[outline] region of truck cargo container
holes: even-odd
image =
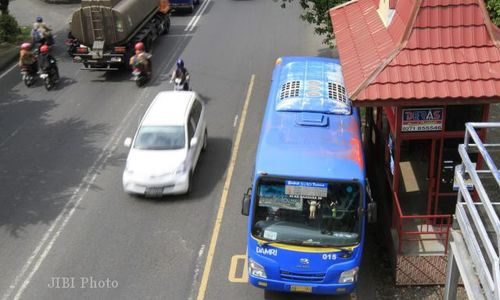
[[[70,33],[80,44],[72,55],[75,62],[83,63],[84,69],[99,70],[114,70],[128,66],[129,59],[134,53],[134,44],[140,41],[144,43],[147,51],[151,49],[152,44],[160,35],[168,33],[170,26],[170,18],[169,14],[170,6],[168,0],[82,0],[80,8],[73,12],[70,25]]]

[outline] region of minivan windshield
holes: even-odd
[[[134,145],[134,149],[147,150],[170,150],[183,149],[185,146],[185,133],[184,126],[142,126],[137,135]]]
[[[262,178],[257,185],[255,211],[252,223],[252,235],[257,238],[273,242],[324,247],[336,247],[357,245],[360,241],[361,235],[361,213],[360,209],[362,198],[360,184],[356,182],[314,181],[304,181]]]

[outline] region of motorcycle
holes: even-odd
[[[74,56],[72,55],[76,52],[80,45],[79,41],[75,38],[71,39],[67,39],[65,42],[65,46],[66,44],[67,48],[66,50],[69,56]]]
[[[184,81],[180,78],[179,77],[174,79],[174,91],[183,91],[187,90],[187,86],[189,82],[189,77],[188,75]]]
[[[152,72],[151,63],[151,54],[146,54],[147,64],[149,67],[149,71],[146,71],[147,66],[143,65],[142,63],[138,63],[134,64],[132,74],[132,80],[136,82],[137,87],[142,87],[148,82],[151,77]]]
[[[36,70],[32,67],[27,65],[21,67],[21,71],[22,79],[27,87],[29,87],[33,85],[35,83],[36,79]]]
[[[58,79],[58,75],[56,69],[57,68],[55,59],[54,61],[52,58],[49,62],[51,66],[47,69],[43,70],[41,70],[40,75],[40,77],[44,83],[44,85],[47,91],[48,91],[55,87],[56,84]]]
[[[148,80],[149,80],[150,76],[149,74],[141,70],[142,69],[137,67],[133,69],[132,76],[132,80],[135,81],[137,86],[140,87],[144,86]]]

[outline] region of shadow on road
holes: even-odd
[[[47,120],[47,114],[57,106],[52,100],[41,100],[31,101],[8,88],[3,96],[10,102],[4,103],[0,106],[0,150],[2,154],[0,158],[0,180],[2,184],[0,191],[0,226],[12,235],[17,237],[27,226],[35,224],[48,224],[58,216],[64,206],[73,195],[75,189],[81,182],[101,150],[96,148],[92,143],[96,135],[107,135],[108,129],[103,125],[89,125],[76,117],[53,122]]]

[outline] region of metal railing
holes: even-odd
[[[398,254],[403,254],[403,243],[410,242],[440,241],[443,245],[444,249],[444,254],[446,254],[447,250],[448,241],[452,218],[452,215],[404,215],[400,206],[398,197],[396,192],[393,192],[394,207],[396,208],[397,217],[395,226],[398,234]]]
[[[500,270],[499,261],[500,223],[498,215],[500,204],[500,175],[494,161],[489,152],[500,151],[500,144],[489,144],[482,141],[480,136],[476,131],[496,128],[500,129],[500,123],[466,123],[466,128],[464,144],[459,145],[458,150],[462,160],[461,164],[457,169],[455,177],[459,187],[458,200],[455,214],[458,227],[454,228],[452,237],[457,233],[457,239],[452,238],[451,242],[455,251],[450,251],[447,283],[446,288],[446,299],[454,299],[456,295],[456,284],[458,280],[458,275],[454,274],[459,272],[470,299],[495,299],[500,300]],[[478,166],[476,171],[476,165],[471,158],[471,154],[478,156]],[[473,269],[475,272],[466,272],[467,269]],[[486,136],[483,131],[481,135]]]

